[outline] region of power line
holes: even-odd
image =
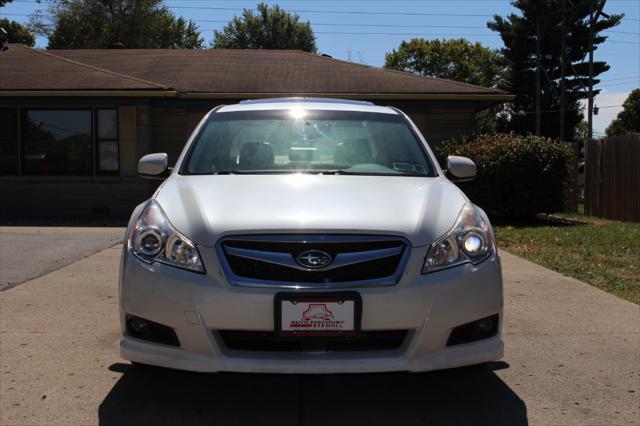
[[[447,0],[449,1],[466,2],[473,3],[477,3],[481,1],[488,2],[500,2],[504,3],[506,0]],[[442,2],[442,0],[399,0],[406,2]],[[349,0],[356,2],[367,2],[372,1],[383,2],[387,2],[390,0]],[[188,0],[194,2],[206,2],[225,1],[227,0]],[[638,0],[608,0],[615,2],[634,2]],[[322,0],[328,2],[334,1],[337,2],[341,2],[345,0]],[[296,2],[307,1],[318,1],[316,0],[295,0]],[[288,1],[294,1],[290,0]]]
[[[499,34],[470,33],[405,33],[383,32],[356,32],[322,31],[314,31],[314,33],[319,34],[349,35],[372,35],[395,36],[406,36],[421,37],[426,36],[430,37],[435,36],[455,36],[459,37],[463,36],[482,37],[499,37]]]
[[[460,17],[492,17],[495,15],[489,14],[473,14],[451,13],[437,13],[415,12],[381,12],[371,11],[327,10],[315,10],[293,9],[282,9],[283,11],[291,13],[324,13],[339,14],[362,15],[382,15],[411,16],[437,16]],[[216,10],[237,11],[241,12],[245,10],[258,11],[258,9],[254,8],[221,7],[217,6],[191,6],[165,5],[171,9],[185,9],[208,10]],[[53,0],[14,0],[15,3],[31,3],[42,4],[53,3]],[[626,20],[640,21],[640,18],[635,18],[625,17]],[[205,1],[209,2],[212,0],[190,0],[193,1]],[[429,0],[432,1],[440,1],[438,0]]]
[[[363,11],[333,10],[314,10],[292,9],[281,9],[284,11],[290,13],[325,13],[338,14],[361,15],[385,15],[408,16],[450,16],[454,17],[458,16],[475,17],[491,17],[494,15],[482,14],[468,14],[446,13],[434,13],[412,12],[385,12]],[[237,11],[241,12],[245,10],[258,11],[258,9],[254,8],[221,7],[215,6],[189,6],[169,5],[169,4],[165,6],[171,9],[185,9],[208,10],[214,10]],[[51,1],[23,0],[15,0],[16,3],[52,3]]]
[[[607,79],[607,81],[629,80],[633,81],[638,80],[640,80],[640,73],[639,75],[631,77],[622,77],[610,79]]]
[[[406,16],[435,16],[458,17],[479,17],[490,18],[494,16],[489,14],[473,14],[451,13],[435,13],[413,12],[384,12],[362,11],[334,10],[314,10],[292,9],[282,9],[283,11],[291,13],[321,13],[340,14],[363,15],[374,15],[383,16],[387,15]],[[173,9],[215,10],[234,11],[241,12],[245,10],[258,11],[254,8],[239,8],[225,7],[203,6],[187,6],[167,5],[168,8]],[[47,0],[13,0],[17,3],[35,3],[40,4],[53,3],[53,1]],[[640,18],[625,17],[624,20],[640,21]],[[459,1],[467,1],[465,0],[456,0]],[[493,1],[491,0],[482,0],[485,1]],[[427,0],[430,1],[437,1],[435,0]]]
[[[598,52],[600,57],[601,56],[635,56],[639,54],[640,54],[640,51],[635,51],[637,52]]]
[[[360,15],[386,16],[390,15],[397,16],[427,16],[450,17],[474,17],[491,18],[495,15],[487,14],[475,14],[453,13],[399,12],[352,11],[346,10],[314,10],[292,9],[281,9],[285,12],[292,13],[312,13],[335,14]],[[216,10],[242,12],[246,10],[253,11],[258,11],[258,9],[252,8],[239,8],[227,7],[205,6],[188,6],[166,5],[167,8],[174,9],[201,10]],[[15,0],[16,2],[31,3],[51,3],[51,1],[41,0]],[[640,21],[640,19],[630,18],[626,19]]]
[[[486,29],[486,26],[467,26],[445,25],[410,25],[388,24],[369,24],[347,23],[329,23],[309,22],[313,26],[331,26],[364,27],[377,27],[400,28],[446,28],[467,29],[471,28],[476,29]],[[198,22],[221,23],[227,23],[231,20],[196,20],[191,21]]]
[[[418,25],[396,24],[373,24],[351,23],[337,23],[315,22],[310,22],[311,25],[316,26],[332,26],[365,27],[377,27],[400,28],[450,28],[467,29],[471,28],[476,29],[487,29],[487,26],[449,25]],[[227,23],[231,20],[220,20],[198,19],[191,19],[189,21],[207,23]],[[626,34],[635,35],[640,34],[640,32],[619,31],[606,29],[602,31],[619,34]],[[6,13],[3,15],[12,16],[30,16],[30,14],[10,13]]]
[[[395,32],[375,32],[331,31],[313,31],[317,34],[339,35],[390,36],[434,37],[442,36],[445,37],[500,37],[500,34],[492,33],[417,33]],[[443,28],[462,29],[473,28],[477,29],[486,27],[453,26],[445,25],[414,25],[375,24],[325,23],[311,23],[311,25],[324,26],[342,26],[381,27],[406,28]],[[606,41],[611,43],[624,44],[640,45],[640,42],[621,40],[617,40],[607,39]],[[195,19],[194,22],[221,23],[228,23],[228,20],[201,20]],[[30,16],[27,14],[4,14],[10,16]],[[203,31],[213,31],[216,29],[206,29]]]
[[[630,82],[625,82],[610,84],[599,85],[597,86],[603,88],[610,87],[621,86],[634,84],[634,81],[628,81]],[[639,88],[640,86],[640,79],[638,79],[638,83],[637,84]]]
[[[402,28],[446,28],[467,29],[471,28],[476,29],[486,29],[486,26],[466,26],[444,25],[409,25],[387,24],[368,24],[346,23],[325,23],[309,22],[313,26],[340,26],[355,27],[353,26],[362,27],[379,27]],[[220,23],[226,23],[231,22],[228,20],[191,20],[197,22]]]
[[[311,22],[311,25],[316,26],[346,26],[351,27],[355,26],[362,27],[382,27],[405,28],[451,28],[466,29],[470,28],[479,29],[486,29],[486,26],[467,26],[445,25],[409,25],[387,24],[369,24],[347,23],[325,23]],[[197,19],[190,19],[190,21],[206,23],[229,23],[231,20],[219,20]],[[30,16],[30,14],[7,13],[6,16]]]
[[[315,33],[320,34],[329,34],[352,35],[383,35],[388,36],[388,35],[411,36],[466,36],[489,37],[500,37],[500,34],[482,33],[475,34],[471,33],[451,33],[431,34],[409,33],[376,32],[343,32],[321,31],[315,31]],[[615,40],[608,39],[604,42],[624,44],[640,45],[640,42],[631,41]],[[579,37],[583,39],[587,37]]]
[[[609,105],[605,106],[599,106],[597,107],[598,109],[622,107],[624,105]],[[546,110],[540,110],[539,112],[541,113],[556,112],[561,112],[562,110],[560,109],[550,109]],[[566,108],[563,110],[567,111],[581,111],[585,109],[585,107],[580,107],[582,108]],[[533,114],[537,112],[537,111],[521,111],[517,113],[528,114]]]
[[[434,13],[412,12],[375,12],[371,11],[321,10],[284,9],[282,10],[289,13],[323,13],[338,14],[361,15],[381,15],[386,16],[390,15],[399,16],[436,16],[459,17],[486,17],[490,18],[494,15],[480,14],[468,14],[446,13]],[[248,9],[205,6],[179,6],[167,5],[168,8],[175,9],[191,9],[214,10],[241,11],[247,10],[256,11],[259,10],[254,8]]]
[[[618,34],[623,34],[636,35],[640,34],[640,32],[636,32],[622,31],[605,29],[601,32],[608,32]]]

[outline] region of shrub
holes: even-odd
[[[446,156],[455,155],[469,157],[477,164],[477,176],[474,181],[458,184],[471,200],[491,214],[515,218],[531,217],[538,213],[551,213],[563,210],[568,192],[572,157],[572,151],[564,144],[544,137],[526,136],[511,134],[498,134],[494,135],[481,135],[471,140],[448,140],[438,146],[437,151],[441,164],[446,165]]]

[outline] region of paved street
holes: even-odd
[[[76,255],[80,260],[0,293],[0,425],[188,425],[192,424],[223,425],[389,425],[426,424],[593,425],[636,424],[640,423],[640,308],[585,284],[560,275],[503,252],[505,287],[505,359],[485,366],[421,374],[381,374],[302,376],[235,374],[198,374],[156,369],[139,371],[118,356],[117,267],[121,246],[116,246],[87,257]]]
[[[101,228],[93,227],[0,227],[0,291],[69,264],[79,259],[110,247],[123,240],[125,229],[114,227]]]

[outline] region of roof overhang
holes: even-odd
[[[459,101],[484,101],[505,102],[513,100],[515,96],[508,94],[479,94],[431,93],[320,93],[310,92],[266,93],[252,93],[241,92],[237,93],[179,93],[177,97],[188,99],[235,99],[258,98],[291,97],[326,97],[342,99],[402,100]]]
[[[343,99],[399,100],[451,101],[507,102],[513,100],[515,96],[510,94],[467,94],[445,93],[316,93],[312,92],[260,93],[241,92],[231,93],[207,92],[196,92],[186,93],[165,90],[157,91],[151,90],[147,91],[87,90],[14,90],[12,91],[0,91],[0,97],[131,97],[142,98],[146,97],[161,98],[202,99],[235,99],[289,97],[327,97]]]
[[[115,90],[27,90],[0,91],[0,97],[134,97],[138,98],[151,97],[158,97],[162,98],[175,97],[178,92],[174,91],[160,91],[150,90],[146,91],[126,90],[121,91]]]

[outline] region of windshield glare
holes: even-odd
[[[182,174],[248,173],[291,173],[295,172],[388,175],[434,176],[434,170],[420,142],[403,117],[392,114],[344,111],[292,110],[225,112],[212,114],[197,136],[186,157],[181,170]]]

